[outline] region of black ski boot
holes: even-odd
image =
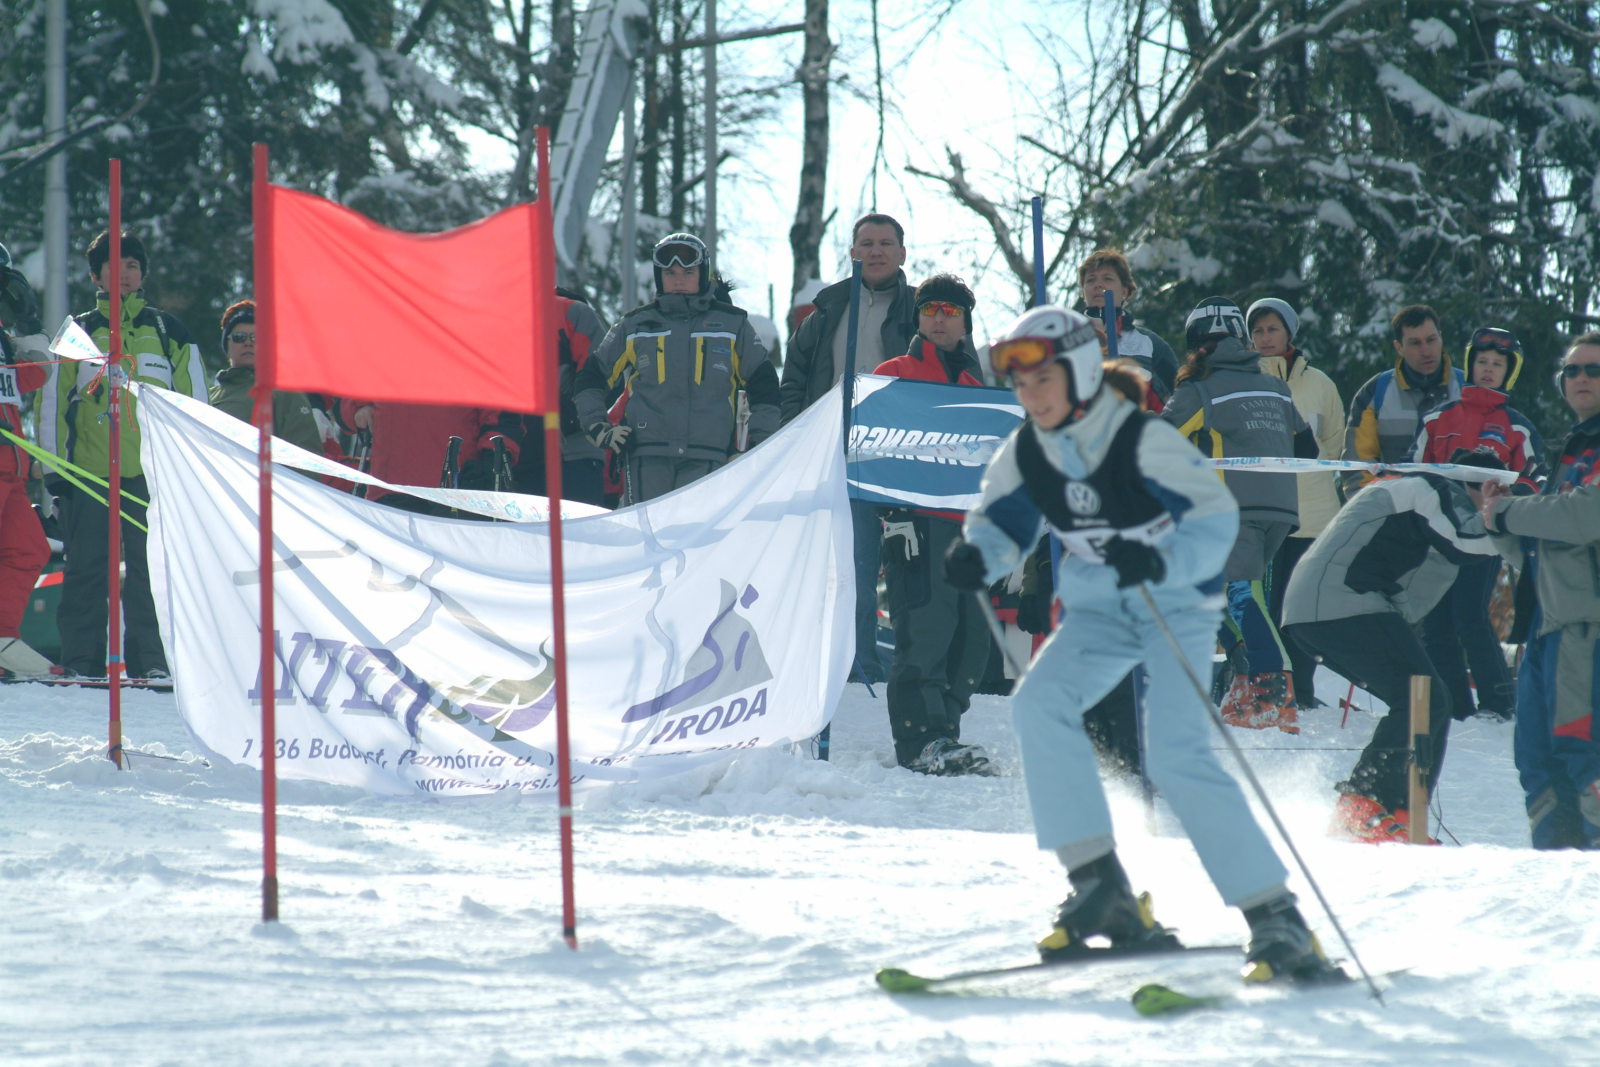
[[[1293,894],[1286,893],[1271,902],[1243,910],[1251,933],[1243,975],[1245,982],[1258,983],[1285,980],[1301,983],[1313,983],[1347,981],[1349,976],[1327,959],[1316,936],[1311,932],[1297,907]]]
[[[1111,948],[1130,951],[1179,948],[1177,938],[1153,919],[1149,894],[1133,895],[1125,871],[1113,852],[1068,872],[1074,890],[1059,907],[1052,932],[1037,943],[1041,958],[1048,963],[1095,951],[1088,943],[1091,938],[1105,939]]]

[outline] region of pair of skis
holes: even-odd
[[[899,968],[886,968],[878,971],[874,979],[881,988],[893,994],[935,993],[956,993],[985,990],[1018,976],[1115,961],[1136,960],[1149,957],[1193,956],[1231,956],[1243,962],[1243,948],[1237,945],[1184,946],[1166,942],[1158,946],[1087,948],[1078,954],[1063,959],[953,972],[935,976],[918,975]],[[1242,1002],[1232,995],[1196,995],[1181,992],[1161,984],[1147,983],[1139,987],[1131,997],[1132,1005],[1139,1014],[1150,1017],[1225,1006]],[[1281,982],[1284,987],[1295,989],[1341,987],[1351,984],[1348,976],[1339,971],[1325,979],[1311,983]]]

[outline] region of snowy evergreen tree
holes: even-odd
[[[1221,291],[1244,303],[1265,295],[1285,297],[1301,310],[1306,342],[1346,394],[1392,358],[1387,321],[1405,303],[1428,303],[1439,310],[1449,353],[1458,361],[1472,328],[1492,323],[1515,330],[1529,355],[1528,379],[1545,382],[1564,338],[1598,321],[1593,280],[1600,246],[1600,88],[1593,62],[1600,35],[1591,5],[1354,0],[1184,0],[1169,4],[1122,0],[1110,20],[1084,18],[1087,54],[1060,56],[1056,115],[1026,147],[1051,198],[1050,223],[1062,252],[1052,265],[1052,292],[1073,293],[1076,263],[1094,246],[1109,243],[1128,249],[1142,280],[1141,315],[1171,340],[1180,340],[1182,317],[1198,298]],[[992,208],[1026,199],[1018,191],[985,195],[954,166],[942,177],[958,200],[988,219],[1003,247],[1026,223]],[[1534,386],[1522,398],[1552,433],[1565,423],[1557,396]]]

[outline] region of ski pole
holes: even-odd
[[[973,594],[976,599],[993,638],[1016,681],[1019,683],[1027,667],[1018,664],[1005,642],[1003,627],[995,612],[986,590],[972,590]]]
[[[451,489],[457,488],[459,484],[459,456],[464,441],[461,437],[453,435],[448,438],[447,449],[441,470],[440,483],[440,488]]]
[[[459,487],[460,470],[459,465],[459,456],[464,441],[460,436],[451,435],[448,440],[446,453],[441,470],[440,487],[447,489],[455,489]],[[458,514],[458,509],[452,505],[451,510],[452,515]]]
[[[1374,980],[1364,965],[1323,891],[1304,860],[1237,742],[1230,735],[1217,710],[1156,603],[1145,582],[1139,582],[1137,586],[1148,609],[1198,696],[1276,828],[1376,1000],[1383,1005],[1383,997]]]
[[[490,440],[493,450],[493,487],[495,492],[502,492],[509,491],[513,483],[508,451],[503,437],[497,435]]]
[[[357,430],[355,436],[355,454],[357,470],[364,474],[370,472],[372,443],[372,434],[370,428]],[[352,489],[353,494],[364,499],[368,496],[368,486],[364,483],[354,483]]]

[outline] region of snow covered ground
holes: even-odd
[[[576,819],[580,951],[562,943],[556,821],[550,802],[513,795],[451,802],[380,799],[350,789],[290,782],[281,787],[281,923],[261,925],[259,779],[253,771],[199,759],[170,696],[138,691],[125,698],[126,742],[149,753],[121,772],[104,759],[105,693],[0,686],[0,893],[6,920],[0,966],[0,1062],[37,1064],[843,1064],[1600,1064],[1593,1026],[1600,1011],[1600,873],[1593,854],[1528,851],[1507,726],[1472,721],[1455,729],[1439,801],[1458,848],[1339,844],[1323,835],[1332,793],[1374,720],[1321,710],[1302,735],[1237,733],[1370,970],[1393,971],[1383,1007],[1357,987],[1309,994],[1247,993],[1249,1006],[1148,1021],[1132,1012],[1127,995],[1150,979],[1195,992],[1235,989],[1231,961],[1196,957],[1056,973],[967,996],[890,997],[873,986],[874,969],[890,964],[925,973],[1027,960],[1066,884],[1053,858],[1035,851],[1004,699],[978,697],[965,736],[989,747],[1006,773],[997,779],[931,779],[894,768],[882,702],[852,685],[835,723],[833,763],[759,750],[675,780],[582,795]],[[1155,892],[1158,916],[1194,943],[1239,941],[1243,920],[1222,906],[1167,813],[1151,827],[1135,791],[1115,791],[1121,852],[1137,887]],[[1345,954],[1300,878],[1294,884],[1330,951]],[[1322,696],[1345,689],[1325,673]]]

